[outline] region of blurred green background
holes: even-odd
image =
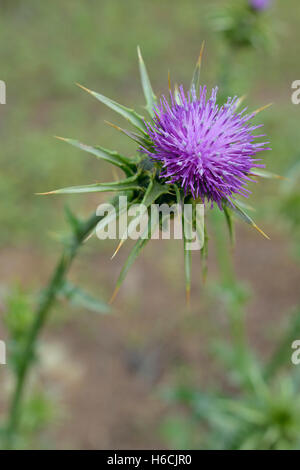
[[[0,107],[1,160],[0,189],[1,208],[0,255],[1,311],[6,312],[8,292],[26,304],[28,292],[34,292],[46,281],[61,249],[60,237],[68,229],[64,217],[64,207],[67,203],[78,215],[87,216],[105,198],[97,196],[42,197],[34,194],[61,187],[114,179],[110,166],[53,138],[58,135],[117,149],[128,155],[136,150],[126,138],[105,124],[105,120],[119,122],[112,113],[77,87],[76,81],[126,105],[142,108],[143,100],[138,73],[136,46],[140,45],[157,94],[166,93],[168,70],[173,82],[188,85],[202,40],[206,42],[201,79],[210,87],[218,84],[220,39],[211,29],[206,14],[227,1],[181,0],[100,0],[78,1],[0,0],[0,77],[7,85],[7,104]],[[183,262],[178,241],[158,241],[150,244],[132,269],[121,291],[112,316],[102,317],[79,309],[73,310],[65,304],[56,306],[42,344],[41,360],[36,371],[37,394],[46,389],[51,397],[51,407],[36,399],[34,403],[41,420],[50,418],[51,424],[28,446],[67,448],[144,448],[187,445],[188,437],[169,430],[163,423],[170,410],[160,395],[160,390],[180,379],[194,383],[201,388],[209,383],[224,385],[223,371],[210,354],[209,338],[224,328],[223,305],[201,284],[199,263],[196,254],[191,313],[184,311]],[[268,356],[290,311],[299,301],[300,272],[297,253],[298,240],[291,236],[289,221],[282,207],[282,190],[277,182],[262,181],[255,189],[256,218],[271,237],[269,243],[248,227],[238,227],[235,261],[239,278],[247,282],[253,294],[247,310],[247,324],[251,344],[262,357]],[[238,95],[246,94],[251,110],[273,101],[273,107],[260,115],[273,150],[266,157],[267,169],[285,175],[299,159],[299,108],[291,103],[291,83],[299,77],[300,5],[297,0],[277,0],[271,12],[278,29],[276,48],[267,56],[260,50],[238,55],[234,65],[232,86]],[[128,250],[127,246],[113,261],[109,260],[116,244],[92,239],[85,246],[70,276],[101,298],[108,299]],[[0,366],[0,409],[4,414],[11,388],[9,373],[4,366]],[[215,256],[212,248],[209,263],[210,278],[216,279]],[[2,325],[0,337],[5,339],[6,332]],[[29,417],[28,432],[34,426]]]

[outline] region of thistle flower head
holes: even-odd
[[[265,10],[271,6],[272,0],[249,0],[249,3],[252,8],[259,11]]]
[[[239,194],[247,197],[249,190],[245,187],[251,175],[263,178],[277,178],[279,176],[258,168],[264,166],[256,156],[259,151],[267,149],[267,142],[255,142],[255,138],[263,136],[253,134],[262,125],[255,125],[250,122],[259,110],[247,115],[246,108],[238,113],[238,109],[241,99],[230,97],[222,107],[217,102],[217,88],[213,89],[211,96],[207,99],[207,88],[199,86],[200,80],[200,70],[204,44],[202,44],[199,57],[192,78],[192,84],[189,92],[185,93],[182,87],[170,93],[170,101],[163,96],[159,102],[151,86],[149,76],[139,48],[138,52],[141,80],[146,103],[145,107],[149,115],[147,119],[135,111],[101,94],[78,85],[99,101],[118,113],[132,125],[134,130],[113,126],[135,142],[138,146],[139,154],[130,157],[104,147],[87,145],[73,139],[59,138],[62,140],[113,165],[124,172],[125,177],[117,181],[68,187],[48,192],[43,194],[61,194],[107,192],[114,192],[127,196],[128,208],[139,202],[151,217],[151,204],[167,205],[171,208],[175,204],[181,206],[186,203],[193,208],[190,219],[182,215],[185,278],[187,299],[189,299],[191,283],[191,259],[188,245],[191,229],[195,229],[196,237],[200,242],[203,277],[206,277],[208,236],[204,223],[197,221],[197,204],[189,199],[201,198],[203,202],[208,201],[213,205],[215,201],[225,217],[231,241],[234,241],[233,214],[268,238],[244,209],[251,211],[251,207],[235,198]],[[163,216],[152,221],[150,217],[147,227],[134,246],[120,273],[112,299],[115,297],[130,267],[150,237],[153,227],[164,229]],[[135,216],[125,231],[113,256],[117,253],[136,225],[140,225],[139,216]],[[115,209],[114,219],[120,217],[123,209],[117,197],[111,201]],[[72,214],[69,218],[76,237],[79,223]],[[105,218],[98,216],[103,228],[109,224],[111,217]]]
[[[151,148],[141,148],[142,151],[161,164],[160,178],[165,179],[169,183],[175,183],[184,189],[185,194],[191,194],[194,199],[199,197],[203,200],[216,202],[220,208],[224,199],[239,194],[247,197],[249,191],[245,186],[252,168],[264,166],[258,158],[254,158],[259,151],[266,150],[266,142],[260,143],[255,142],[256,137],[253,132],[262,126],[249,123],[256,113],[245,114],[246,108],[241,112],[237,113],[238,97],[229,98],[223,106],[216,104],[217,88],[213,89],[210,98],[206,99],[207,91],[205,86],[200,88],[199,99],[194,88],[187,95],[181,86],[176,97],[170,91],[170,103],[164,96],[154,110],[154,117],[152,122],[147,123],[148,134],[153,144]]]

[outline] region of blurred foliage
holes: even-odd
[[[19,363],[22,358],[25,341],[34,318],[33,305],[33,299],[18,285],[16,285],[11,288],[6,297],[5,301],[6,305],[4,317],[3,316],[4,324],[9,334],[8,351],[9,364],[16,375],[18,373]]]
[[[33,304],[34,300],[31,295],[18,285],[14,285],[8,292],[5,299],[5,313],[3,319],[9,335],[7,343],[8,351],[8,364],[13,376],[17,376],[19,368],[20,362],[24,353],[24,348],[25,342],[34,318]],[[34,446],[40,430],[44,430],[54,419],[57,414],[57,407],[54,406],[53,399],[47,392],[41,392],[39,383],[36,383],[31,392],[24,401],[21,412],[21,424],[17,435],[13,436],[15,448],[22,449],[30,448]],[[0,449],[5,441],[4,425],[2,424],[0,435]],[[40,446],[41,440],[40,435],[38,439]]]
[[[12,373],[11,377],[15,386],[22,371],[22,362],[28,351],[28,338],[32,338],[32,332],[38,316],[35,306],[38,298],[30,294],[18,285],[14,285],[9,290],[5,298],[5,311],[3,319],[8,335],[7,343],[8,353],[8,364]],[[38,434],[40,430],[45,430],[48,424],[52,423],[59,415],[59,409],[52,396],[47,392],[42,391],[41,381],[35,376],[30,388],[25,397],[20,408],[20,425],[10,437],[14,449],[31,448],[37,440],[43,447],[42,440]],[[94,312],[98,314],[106,314],[111,311],[110,307],[104,302],[92,296],[76,286],[65,280],[58,290],[56,298],[60,300],[66,300],[76,307]],[[31,366],[40,361],[39,346],[39,337],[34,343],[27,360]],[[5,419],[0,422],[0,448],[6,448],[7,436],[5,432],[6,425]],[[40,293],[40,298],[45,295],[46,291]],[[14,396],[10,393],[10,399]],[[31,379],[33,374],[31,369]]]
[[[57,405],[50,396],[50,395],[37,389],[30,397],[25,400],[22,406],[21,423],[20,428],[17,435],[13,436],[14,444],[14,448],[20,450],[24,449],[49,448],[49,437],[45,431],[46,430],[57,421],[59,412]],[[1,447],[1,435],[0,437],[0,449]]]
[[[278,206],[277,210],[291,236],[293,243],[293,252],[298,260],[300,260],[300,243],[299,245],[300,237],[300,163],[298,158],[295,164],[291,166],[291,167],[286,174],[286,180],[283,181],[281,185],[280,203]]]
[[[229,47],[234,48],[257,48],[258,50],[273,51],[276,35],[274,30],[275,28],[274,18],[270,18],[272,11],[272,7],[265,11],[257,11],[252,8],[247,0],[229,0],[225,5],[219,8],[212,9],[210,19],[213,30],[223,35],[223,39],[227,42]]]
[[[193,448],[223,450],[272,450],[299,449],[300,443],[300,401],[298,393],[299,385],[299,375],[289,376],[285,375],[268,384],[262,381],[251,393],[243,388],[230,393],[225,390],[216,392],[212,391],[205,392],[197,391],[194,387],[182,386],[175,387],[167,391],[165,395],[170,404],[180,405],[184,408],[183,417],[167,418],[161,429],[162,434],[172,447],[183,449]]]

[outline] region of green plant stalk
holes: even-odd
[[[222,286],[227,290],[232,293],[232,298],[229,303],[227,310],[231,334],[238,354],[241,354],[243,358],[247,350],[247,344],[245,328],[245,314],[242,301],[239,298],[237,291],[238,285],[232,261],[232,254],[228,248],[228,239],[224,222],[224,216],[220,211],[211,211],[211,218],[214,228],[214,232],[216,252],[217,261],[219,266],[221,281]]]
[[[98,216],[94,214],[85,221],[80,223],[78,230],[74,234],[69,245],[65,248],[50,280],[47,287],[42,294],[39,304],[37,307],[35,317],[25,342],[23,355],[17,371],[16,383],[9,409],[8,421],[5,430],[5,439],[4,437],[5,448],[10,449],[13,445],[13,440],[19,428],[23,393],[27,377],[34,358],[35,346],[40,333],[47,320],[50,310],[56,299],[60,288],[69,270],[72,263],[84,241],[98,223],[104,216]]]
[[[228,317],[230,332],[233,343],[233,349],[236,360],[236,365],[244,378],[244,386],[259,395],[264,396],[266,389],[261,372],[252,354],[247,338],[245,320],[245,299],[243,294],[240,290],[240,286],[239,282],[236,278],[232,258],[232,254],[228,248],[228,243],[224,218],[220,211],[211,211],[211,219],[214,226],[215,243],[217,260],[219,265],[222,286],[229,295],[226,311]]]

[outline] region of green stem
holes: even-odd
[[[229,299],[227,303],[227,312],[230,331],[233,343],[233,347],[235,360],[235,366],[239,371],[244,382],[244,386],[252,391],[261,395],[265,394],[265,386],[262,375],[257,363],[252,355],[247,339],[245,320],[245,298],[240,285],[236,278],[231,254],[228,248],[228,240],[225,231],[224,215],[218,209],[211,211],[211,217],[214,227],[217,260],[219,265],[221,277],[221,283],[227,294]]]
[[[224,223],[224,215],[218,210],[213,210],[211,213],[211,219],[214,226],[215,245],[216,249],[216,255],[219,267],[222,285],[232,296],[227,309],[231,333],[234,342],[239,352],[244,354],[247,349],[247,345],[245,327],[245,321],[244,303],[238,294],[238,282],[236,279],[234,268],[232,261],[232,255],[228,246],[229,242],[226,233],[226,227]]]
[[[103,217],[93,214],[88,220],[81,222],[77,231],[73,236],[70,243],[64,250],[45,291],[43,293],[36,311],[35,317],[25,341],[24,350],[17,372],[16,383],[9,409],[8,422],[7,422],[5,438],[5,448],[9,449],[13,447],[13,441],[19,427],[20,421],[22,398],[27,377],[34,358],[35,346],[39,335],[48,317],[50,310],[56,299],[58,292],[71,265],[85,239],[96,226]]]

